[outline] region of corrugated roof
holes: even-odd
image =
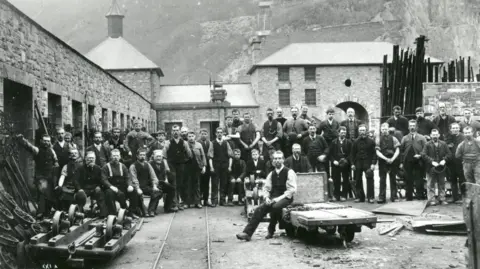
[[[176,104],[201,103],[206,103],[210,102],[210,84],[205,84],[203,85],[162,85],[154,103],[157,104]],[[230,102],[231,106],[236,107],[240,107],[259,106],[255,98],[251,84],[224,84],[223,87],[227,92],[226,101]]]
[[[257,66],[276,66],[287,65],[291,66],[300,65],[340,65],[383,64],[383,59],[384,55],[388,55],[388,62],[392,61],[393,48],[394,44],[386,42],[332,42],[330,43],[293,43],[274,53],[252,67],[249,72],[250,74]],[[431,63],[443,63],[443,61],[430,56]]]
[[[110,16],[124,16],[116,0],[113,0],[110,8],[106,15],[107,17]]]
[[[104,41],[88,52],[85,56],[92,61],[106,70],[145,69],[159,69],[162,76],[163,74],[158,66],[150,60],[122,37],[114,38],[109,37]]]

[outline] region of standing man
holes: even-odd
[[[385,203],[386,199],[386,178],[388,173],[389,177],[390,193],[390,201],[395,202],[397,195],[396,180],[397,170],[399,166],[398,157],[400,153],[400,143],[396,137],[389,133],[389,124],[384,122],[381,126],[381,135],[379,141],[379,143],[376,148],[376,154],[379,159],[379,169],[380,183],[379,198],[378,203]]]
[[[97,205],[100,212],[99,216],[102,218],[106,218],[108,214],[107,206],[106,205],[104,192],[102,190],[101,168],[95,164],[95,153],[91,151],[87,151],[85,157],[85,164],[79,167],[76,174],[75,173],[74,181],[77,191],[75,195],[75,200],[77,204],[82,212],[87,201],[87,197],[91,197],[91,199],[95,200]]]
[[[282,214],[282,209],[291,204],[297,188],[296,179],[296,175],[294,171],[288,168],[283,165],[284,159],[282,151],[278,151],[273,154],[273,159],[275,170],[269,173],[266,179],[264,187],[265,202],[263,204],[256,208],[250,221],[243,231],[243,232],[236,235],[237,239],[242,240],[250,241],[251,237],[266,214],[270,213],[270,222],[268,228],[268,233],[265,239],[269,239],[273,238],[277,222],[281,222]]]
[[[121,155],[121,162],[125,163],[128,158],[128,152],[125,148],[125,145],[123,137],[121,137],[121,132],[119,128],[116,127],[112,129],[112,134],[111,138],[107,141],[107,144],[110,149],[110,150],[117,149],[120,151]]]
[[[333,108],[329,108],[326,113],[327,115],[327,119],[323,121],[321,121],[317,130],[317,134],[322,135],[325,140],[329,146],[330,146],[333,141],[338,138],[338,133],[340,126],[340,125],[334,118],[334,116],[335,112]]]
[[[129,169],[131,177],[132,182],[138,182],[137,190],[139,201],[138,200],[141,217],[155,217],[155,209],[158,204],[161,197],[161,193],[158,187],[158,180],[155,172],[150,164],[146,160],[146,149],[140,148],[137,152],[137,157],[135,162],[131,165]],[[149,204],[147,209],[145,209],[145,205],[143,199],[143,194],[149,195],[150,199]]]
[[[430,134],[432,130],[436,128],[436,127],[433,123],[433,122],[428,119],[425,118],[423,108],[419,107],[418,107],[415,112],[416,112],[417,122],[417,132],[425,137],[427,141],[430,140]]]
[[[432,121],[435,126],[437,126],[440,133],[440,135],[439,139],[443,141],[445,141],[448,134],[450,130],[450,125],[455,122],[456,122],[456,120],[453,116],[449,115],[447,115],[446,110],[446,104],[442,102],[438,104],[439,115],[436,116]]]
[[[62,169],[70,160],[69,156],[70,156],[68,143],[65,142],[65,132],[64,128],[59,128],[57,131],[57,141],[54,143],[53,148],[57,157],[60,169]],[[59,170],[58,172],[57,179],[60,175],[60,171]]]
[[[472,127],[474,137],[478,130],[480,130],[480,123],[472,118],[472,112],[471,110],[467,108],[468,109],[464,109],[464,119],[460,121],[460,132],[464,132],[464,128],[468,126]]]
[[[284,116],[283,118],[283,112],[282,108],[278,107],[276,110],[277,118],[276,116],[277,123],[278,121],[281,125],[282,127],[282,131],[284,125],[287,120]],[[280,142],[282,152],[286,153],[285,138],[285,133],[282,132],[282,137],[281,137],[279,142]],[[270,157],[270,154],[269,155]]]
[[[85,150],[87,151],[91,151],[95,152],[96,158],[96,165],[102,167],[111,160],[110,157],[110,150],[102,143],[103,141],[103,137],[101,132],[95,132],[94,135],[94,144],[90,146]]]
[[[308,136],[308,125],[306,121],[298,117],[298,108],[292,105],[291,110],[292,118],[287,120],[284,124],[283,128],[283,132],[287,139],[286,144],[287,152],[286,156],[291,156],[291,147],[295,144],[301,144],[304,137]]]
[[[329,152],[329,148],[325,140],[322,135],[317,135],[317,130],[314,125],[310,125],[308,129],[309,133],[309,136],[305,137],[303,141],[303,148],[308,159],[313,168],[316,172],[326,171],[326,164],[328,160],[327,157]],[[327,178],[329,178],[329,174],[327,171]]]
[[[424,199],[424,182],[423,177],[425,173],[421,154],[426,143],[425,137],[417,132],[417,120],[409,120],[409,127],[410,133],[403,137],[400,148],[402,159],[400,166],[400,169],[404,168],[406,181],[406,201],[413,201],[413,189],[415,184],[417,199],[422,200]]]
[[[223,140],[223,129],[220,127],[216,129],[216,138],[211,144],[208,152],[209,162],[211,169],[212,176],[211,199],[212,207],[216,207],[218,203],[218,194],[220,189],[220,206],[225,206],[225,199],[228,193],[228,174],[231,170],[232,160],[231,156],[233,155],[232,149],[227,141]]]
[[[79,158],[79,151],[75,148],[69,148],[69,162],[63,166],[61,171],[60,176],[57,187],[55,187],[56,192],[58,196],[60,210],[68,211],[69,207],[74,201],[75,195],[78,190],[77,186],[75,182],[75,178],[79,168],[84,164],[81,158]]]
[[[359,138],[354,141],[352,146],[351,157],[352,164],[351,168],[354,172],[355,176],[357,198],[354,202],[365,202],[365,194],[363,186],[363,174],[364,172],[366,177],[367,183],[367,198],[369,203],[373,203],[375,198],[374,189],[374,171],[377,160],[375,146],[376,148],[375,141],[367,137],[367,131],[366,126],[362,124],[358,129],[359,134]]]
[[[396,105],[393,108],[393,113],[394,115],[387,120],[386,123],[388,123],[389,127],[394,127],[396,131],[397,130],[401,132],[403,136],[409,133],[408,126],[408,119],[402,115],[402,110],[400,106]]]
[[[349,161],[351,152],[352,144],[350,140],[346,139],[347,132],[345,127],[341,126],[339,129],[339,137],[332,142],[330,146],[330,152],[329,156],[332,163],[332,176],[334,183],[334,196],[337,201],[346,201],[348,193],[350,189],[350,161]]]
[[[313,170],[311,165],[307,157],[306,156],[301,154],[302,150],[300,145],[295,143],[292,147],[292,156],[288,157],[284,162],[284,165],[297,173],[306,173],[313,172]],[[274,162],[272,162],[274,170],[275,166]],[[267,171],[268,174],[271,171]]]
[[[188,128],[184,126],[185,127],[181,127],[180,134],[181,138],[185,141],[188,141],[188,134],[189,130]]]
[[[269,152],[281,150],[281,139],[283,136],[282,126],[280,122],[273,118],[273,109],[268,108],[266,112],[268,120],[264,123],[262,131],[261,138],[263,142],[263,147],[264,159],[268,160],[269,156]]]
[[[21,134],[16,137],[24,148],[33,154],[35,165],[35,175],[34,182],[37,191],[38,207],[37,218],[40,219],[49,215],[52,208],[56,203],[54,192],[54,188],[56,179],[57,172],[55,170],[59,168],[58,160],[54,150],[52,149],[50,136],[46,135],[46,134],[42,136],[40,147],[36,147],[30,143]]]
[[[313,123],[313,119],[312,118],[308,116],[308,111],[309,109],[307,105],[302,105],[301,108],[302,111],[300,117],[301,118],[306,121],[308,125],[311,125]]]
[[[260,139],[260,132],[257,128],[255,124],[251,122],[251,116],[248,112],[244,114],[244,119],[243,124],[238,127],[236,132],[240,134],[240,139],[239,141],[242,146],[241,148],[242,156],[242,160],[247,161],[251,156],[251,149],[257,148],[257,144]]]
[[[158,187],[161,193],[165,194],[164,205],[164,212],[167,213],[177,212],[178,208],[174,207],[173,201],[175,194],[175,187],[167,181],[168,175],[166,168],[163,154],[163,150],[155,150],[153,153],[153,159],[149,162],[155,173],[158,180]],[[158,207],[158,201],[154,207],[154,215]]]
[[[234,193],[238,194],[238,205],[244,205],[243,199],[244,197],[244,178],[246,175],[246,165],[244,160],[240,159],[241,155],[241,151],[238,149],[234,149],[234,157],[232,162],[230,175],[229,177],[230,181],[229,186],[228,200],[227,206],[233,206],[233,197]]]
[[[239,148],[239,144],[240,135],[237,131],[237,127],[233,127],[233,120],[232,116],[226,116],[225,119],[224,136],[224,140],[227,141],[232,149]]]
[[[234,109],[233,108],[232,113],[233,118],[232,127],[236,129],[238,127],[242,125],[243,123],[242,119],[240,117],[240,111],[238,109]]]
[[[208,160],[207,155],[206,157],[206,166],[205,173],[203,173],[200,177],[200,188],[201,198],[203,201],[203,205],[206,206],[211,206],[211,203],[208,202],[210,186],[211,172],[210,162]],[[211,143],[207,129],[200,129],[200,138],[198,141],[201,145],[205,154],[205,155],[208,154]]]
[[[156,134],[156,140],[155,140],[149,145],[147,155],[147,160],[151,160],[153,157],[153,152],[156,150],[164,150],[162,149],[166,146],[165,145],[166,134],[164,130],[159,130]]]
[[[127,198],[130,202],[130,205],[128,215],[138,220],[138,216],[133,213],[138,208],[138,200],[139,188],[136,193],[134,186],[138,186],[138,182],[133,182],[128,170],[126,166],[122,163],[120,163],[120,151],[115,149],[111,153],[111,161],[106,164],[102,169],[102,183],[105,189],[105,197],[108,213],[108,215],[117,215],[116,201],[120,202],[120,206],[123,210],[127,208]]]
[[[146,148],[149,143],[154,139],[149,133],[142,131],[142,122],[138,119],[134,121],[134,130],[129,132],[126,137],[126,142],[125,146],[128,153],[132,158],[132,162],[136,162],[136,152],[138,152],[138,149],[142,148]]]
[[[352,142],[359,137],[359,131],[358,129],[361,124],[364,124],[359,120],[355,118],[355,110],[352,108],[348,108],[347,111],[347,119],[343,121],[342,121],[340,125],[345,127],[347,130],[347,139],[350,139]]]
[[[432,206],[436,205],[435,196],[436,184],[438,187],[438,199],[440,204],[444,205],[448,204],[445,198],[445,186],[446,168],[447,162],[451,159],[452,155],[449,148],[445,142],[439,139],[440,133],[438,129],[433,129],[430,135],[432,139],[431,141],[427,142],[423,150],[422,155],[424,159],[426,164],[427,180],[428,191],[427,196],[429,203]]]
[[[460,143],[456,151],[455,157],[463,160],[463,169],[466,182],[480,184],[480,167],[479,163],[480,155],[480,141],[473,138],[473,128],[470,126],[466,126],[463,131],[464,131],[465,140]]]
[[[192,153],[188,144],[188,142],[183,140],[180,136],[180,128],[177,124],[172,127],[172,139],[166,141],[164,149],[164,155],[168,162],[168,166],[172,174],[171,180],[170,184],[176,188],[175,197],[173,201],[173,208],[175,209],[179,202],[179,198],[181,198],[181,193],[183,192],[185,175],[185,165],[190,158],[192,157]],[[178,207],[179,211],[185,209],[181,203]]]
[[[465,180],[463,169],[462,159],[455,156],[458,147],[465,139],[464,135],[460,131],[460,125],[456,122],[451,124],[449,133],[446,139],[446,143],[453,155],[451,161],[447,163],[450,173],[450,178],[453,202],[461,201],[463,196],[465,195],[465,188],[464,184]],[[461,194],[459,195],[459,189]]]
[[[188,208],[195,206],[197,208],[202,208],[201,201],[202,198],[200,194],[200,179],[201,175],[205,174],[207,163],[205,154],[201,143],[195,141],[196,137],[194,132],[191,130],[188,134],[188,144],[192,153],[192,157],[187,163],[186,168],[186,172],[187,178],[185,184],[184,194],[182,198],[188,206]]]

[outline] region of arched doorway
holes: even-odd
[[[340,122],[346,119],[347,119],[347,117],[346,112],[348,108],[353,108],[355,111],[355,117],[363,122],[368,128],[369,124],[369,115],[366,109],[360,104],[356,102],[348,101],[344,102],[342,102],[336,105],[335,110],[335,119]]]

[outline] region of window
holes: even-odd
[[[108,130],[108,110],[104,108],[102,108],[102,132],[107,132]]]
[[[307,105],[311,105],[316,106],[316,89],[305,89],[305,104]]]
[[[125,128],[125,118],[123,113],[121,113],[120,116],[120,128],[123,132]]]
[[[290,90],[288,89],[279,89],[279,105],[282,106],[290,106]]]
[[[278,81],[289,81],[289,68],[287,67],[282,67],[278,68]]]
[[[112,111],[112,128],[118,127],[117,117],[117,113],[114,111]]]
[[[316,68],[314,67],[306,67],[304,68],[305,76],[305,81],[316,81]]]
[[[127,130],[125,131],[129,132],[131,127],[131,124],[130,115],[127,115],[127,121],[126,119],[127,126]]]

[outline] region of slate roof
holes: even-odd
[[[175,104],[179,105],[183,104],[210,103],[210,84],[201,84],[199,85],[162,85],[156,99],[161,102],[153,102],[158,105],[167,104]],[[246,83],[244,84],[223,84],[223,88],[227,91],[226,101],[230,102],[232,107],[255,107],[259,106],[255,98],[251,84]]]
[[[250,74],[254,71],[256,67],[263,66],[283,66],[281,65],[296,66],[314,65],[318,66],[341,65],[382,65],[384,55],[388,55],[388,61],[391,63],[394,44],[386,42],[332,42],[330,43],[293,43],[274,53],[258,63],[252,66],[248,73]],[[436,63],[440,64],[444,62],[430,56],[431,63]]]
[[[122,37],[114,38],[109,37],[90,51],[85,55],[87,58],[106,70],[120,70],[143,69],[157,69],[162,77],[163,73],[159,67],[139,51],[132,45]]]

